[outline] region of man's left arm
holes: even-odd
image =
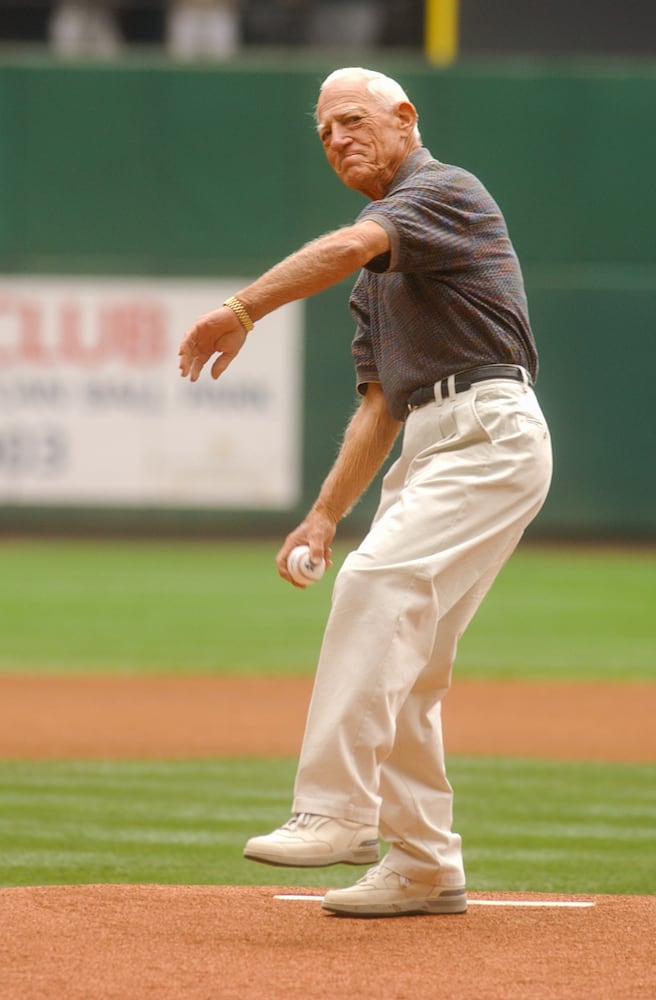
[[[351,226],[340,229],[314,240],[277,264],[252,283],[236,293],[238,313],[228,306],[224,306],[199,318],[187,333],[179,349],[181,375],[196,381],[205,365],[214,354],[218,355],[211,367],[212,377],[216,379],[223,373],[244,345],[247,331],[243,321],[239,318],[239,307],[246,312],[246,321],[254,322],[288,302],[309,297],[336,284],[365,265],[368,261],[389,249],[389,238],[385,230],[375,221],[364,220]]]

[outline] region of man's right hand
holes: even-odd
[[[289,573],[287,566],[287,560],[292,549],[299,545],[309,545],[311,557],[314,563],[324,559],[328,569],[332,566],[332,555],[330,546],[335,536],[337,525],[336,521],[328,515],[313,509],[308,514],[304,521],[293,531],[287,537],[276,557],[276,562],[279,574],[285,580],[295,586],[303,588],[303,585],[295,582]]]

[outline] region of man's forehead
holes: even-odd
[[[329,114],[342,113],[349,110],[369,109],[376,99],[369,93],[364,82],[346,81],[336,81],[326,86],[322,91],[317,102],[317,116],[318,120]]]

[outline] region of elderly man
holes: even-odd
[[[308,543],[313,559],[328,558],[336,528],[381,467],[402,427],[402,453],[384,477],[379,507],[366,538],[345,560],[335,582],[332,607],[322,646],[296,779],[292,818],[272,834],[250,838],[243,853],[250,859],[277,865],[373,864],[379,858],[378,835],[390,845],[385,858],[353,886],[327,892],[322,906],[330,912],[359,916],[463,912],[467,908],[461,839],[452,829],[452,790],[445,773],[440,704],[449,687],[457,643],[493,581],[545,499],[552,473],[549,434],[533,390],[537,361],[519,265],[498,206],[478,180],[464,170],[437,161],[421,143],[416,109],[396,81],[366,69],[350,68],[333,72],[322,85],[316,110],[318,133],[330,165],[344,184],[371,199],[353,224],[312,241],[202,318],[190,329],[180,349],[180,372],[194,381],[213,355],[212,375],[219,378],[241,349],[255,321],[285,303],[310,296],[359,271],[349,302],[356,328],[352,349],[361,401],[346,430],[341,449],[308,515],[288,536],[276,559],[280,576],[292,583],[285,562],[293,546]]]

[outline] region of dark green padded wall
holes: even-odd
[[[377,65],[397,76],[418,106],[423,139],[438,158],[463,165],[479,175],[502,205],[525,271],[531,312],[542,360],[539,393],[553,429],[557,465],[551,495],[532,532],[536,534],[647,536],[656,533],[652,367],[656,364],[656,196],[654,180],[656,157],[656,66],[462,66],[442,73],[418,64]],[[314,134],[311,112],[319,81],[333,67],[303,68],[264,66],[176,68],[164,63],[69,67],[44,62],[0,66],[0,270],[5,273],[237,275],[259,272],[313,236],[350,221],[364,203],[331,175]],[[304,506],[309,503],[333,455],[354,399],[349,347],[352,326],[346,309],[349,282],[310,301],[307,310]],[[237,523],[245,527],[290,524],[300,509],[282,518],[223,513],[210,523]],[[375,504],[374,490],[350,517],[353,530],[362,530]]]

